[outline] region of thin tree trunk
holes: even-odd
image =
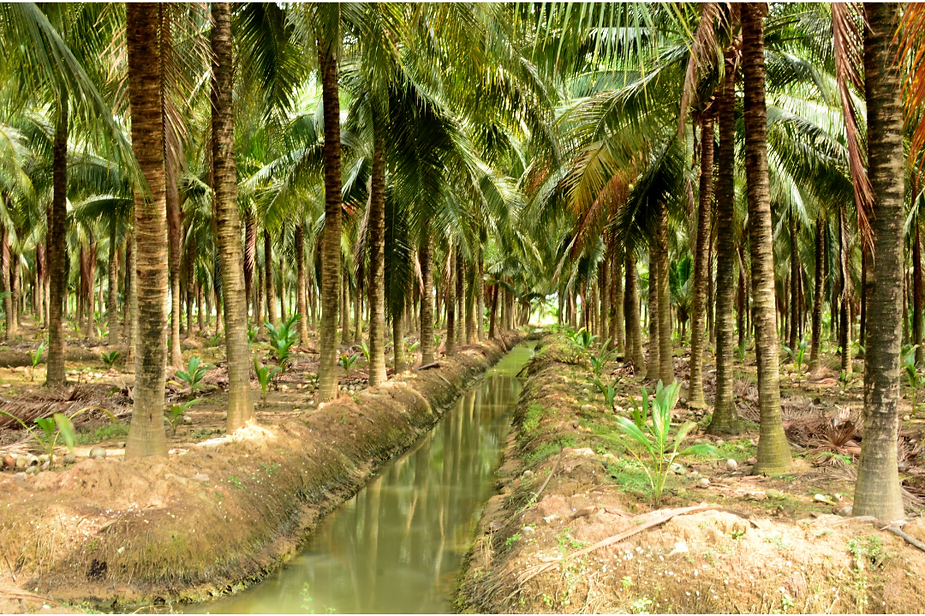
[[[0,270],[0,278],[2,278],[2,290],[4,294],[3,300],[6,324],[5,339],[12,340],[17,333],[13,302],[11,270],[11,260],[10,239],[5,226],[0,229]]]
[[[457,304],[456,323],[457,345],[465,345],[465,324],[466,320],[465,301],[465,294],[466,290],[465,281],[465,262],[462,253],[461,248],[457,246],[455,256],[455,266],[456,300]]]
[[[625,279],[624,310],[626,318],[626,354],[633,365],[637,373],[645,366],[642,349],[642,332],[640,318],[640,314],[635,257],[631,246],[627,245],[625,249]]]
[[[866,244],[862,242],[862,264],[861,285],[860,308],[859,341],[859,358],[866,358],[866,324],[867,302],[867,281],[868,259],[868,248]]]
[[[626,353],[624,297],[623,276],[623,251],[618,251],[614,245],[610,271],[611,277],[610,332],[614,339],[614,347],[619,355],[625,358]]]
[[[734,405],[733,390],[734,371],[733,354],[735,334],[733,312],[736,292],[735,277],[736,248],[735,243],[734,166],[735,162],[734,147],[735,128],[734,119],[736,50],[730,45],[724,50],[725,72],[724,83],[717,97],[717,115],[719,135],[719,142],[716,159],[717,167],[716,188],[716,216],[715,220],[717,269],[716,278],[716,390],[713,415],[708,431],[714,434],[735,434],[741,432],[741,423]]]
[[[369,211],[369,278],[367,286],[369,309],[369,386],[374,388],[387,380],[385,357],[385,227],[385,136],[379,123],[374,123],[374,147],[371,178],[371,189]],[[422,271],[425,267],[423,253],[427,253],[429,259],[429,249],[425,248],[422,252]],[[422,342],[422,349],[426,352],[427,337]],[[431,324],[430,345],[432,356],[432,321]],[[422,325],[422,330],[426,329],[428,325],[425,321]],[[425,279],[425,289],[429,282]]]
[[[790,294],[789,341],[789,347],[796,353],[799,339],[799,287],[800,267],[797,228],[796,211],[790,210],[789,230],[791,250],[790,261]]]
[[[611,250],[606,250],[599,271],[600,303],[600,316],[601,344],[606,343],[606,348],[612,349],[614,345],[613,335],[610,331],[610,316],[611,308],[610,306],[611,294],[610,284],[612,279],[610,270],[612,257]]]
[[[746,169],[749,222],[748,226],[752,273],[753,319],[756,337],[757,369],[760,416],[761,420],[755,473],[778,474],[788,471],[792,465],[789,446],[782,425],[779,385],[779,357],[774,304],[775,290],[773,255],[773,233],[770,205],[766,134],[767,120],[765,101],[764,20],[765,5],[747,3],[742,6],[743,66],[745,78],[744,97]]]
[[[913,258],[913,296],[914,300],[913,307],[913,345],[917,345],[915,351],[915,360],[917,364],[925,364],[925,348],[922,343],[925,335],[925,281],[923,277],[920,228],[917,217],[914,221]]]
[[[489,339],[494,339],[497,337],[498,321],[499,286],[496,284],[491,287],[491,309],[489,321]]]
[[[167,321],[166,300],[168,280],[167,231],[163,130],[159,88],[161,81],[161,48],[159,38],[160,6],[147,4],[127,4],[128,69],[133,150],[150,192],[150,200],[141,190],[136,191],[134,212],[137,247],[135,252],[138,295],[139,343],[136,373],[132,419],[126,447],[126,459],[167,454],[164,426],[164,403],[167,350],[166,337]]]
[[[304,230],[302,224],[297,224],[295,230],[295,246],[297,273],[297,311],[300,316],[299,321],[299,334],[302,345],[307,344],[309,339],[308,324],[308,314],[305,289],[306,287],[305,275],[304,238]]]
[[[45,244],[40,242],[36,247],[35,257],[36,263],[36,291],[38,295],[37,299],[36,318],[39,326],[42,327],[47,324],[46,305],[47,307],[47,296],[45,290],[47,275],[47,266],[46,259]]]
[[[49,317],[48,321],[49,343],[47,366],[46,386],[52,387],[66,386],[65,361],[64,304],[67,298],[66,205],[67,195],[67,152],[68,130],[68,96],[66,88],[61,88],[59,95],[53,149],[53,194],[48,219],[47,252],[49,271]]]
[[[279,327],[279,322],[276,303],[276,296],[273,271],[273,258],[272,243],[269,231],[264,228],[264,251],[265,257],[264,278],[266,293],[266,310],[269,323],[275,327]]]
[[[241,240],[242,231],[237,201],[237,181],[234,151],[234,117],[232,101],[233,86],[231,8],[230,3],[213,3],[211,7],[212,24],[213,78],[212,101],[212,157],[217,240],[221,263],[226,351],[228,362],[228,400],[226,430],[229,434],[255,419],[254,410],[249,396],[251,359],[247,331],[247,298],[244,274],[244,252]],[[178,349],[179,327],[179,240],[175,275],[177,296],[174,301],[175,318],[174,343]]]
[[[649,239],[649,281],[647,315],[649,336],[647,348],[646,379],[653,381],[657,380],[660,364],[660,350],[658,310],[658,280],[660,273],[658,267],[658,238],[656,233]]]
[[[447,313],[446,324],[446,356],[456,355],[456,304],[455,295],[457,286],[455,282],[456,268],[455,264],[457,252],[451,246],[448,250],[448,264],[446,270],[447,274],[445,282],[446,292],[446,307]]]
[[[475,287],[477,294],[477,303],[476,307],[477,315],[477,339],[481,342],[484,338],[484,313],[485,305],[484,290],[485,286],[484,275],[484,249],[480,247],[478,255],[478,259],[477,278],[475,282]]]
[[[810,361],[810,371],[813,375],[817,375],[821,366],[822,320],[824,304],[824,267],[825,239],[825,219],[821,212],[817,219],[816,226],[815,253],[814,284],[812,324],[812,339]]]
[[[434,329],[433,278],[433,256],[432,241],[426,234],[418,251],[423,281],[421,312],[421,364],[426,365],[432,363],[435,359]]]
[[[255,302],[256,298],[254,280],[255,276],[257,236],[257,225],[251,207],[246,207],[244,215],[245,236],[244,247],[244,269],[245,291],[248,305],[256,317],[256,311]]]
[[[327,38],[318,41],[318,50],[323,103],[324,133],[325,219],[321,253],[321,287],[322,313],[320,331],[320,359],[318,377],[318,401],[332,400],[337,394],[337,378],[336,367],[337,345],[336,341],[340,274],[341,204],[342,181],[341,176],[340,119],[340,107],[338,95],[338,72],[336,46],[340,45],[340,33],[326,33]],[[329,10],[340,10],[333,7]]]
[[[349,273],[346,267],[342,268],[343,275],[340,319],[341,333],[341,340],[342,344],[347,344],[350,340],[349,312],[350,310],[350,282]]]
[[[181,238],[182,228],[176,165],[172,161],[165,151],[166,171],[166,191],[169,255],[169,272],[171,305],[170,320],[170,337],[169,363],[175,368],[182,368],[182,354],[180,344],[180,292]],[[167,121],[165,108],[165,125]]]
[[[852,373],[851,325],[850,305],[851,301],[851,283],[848,268],[848,233],[844,207],[840,207],[840,248],[839,253],[842,287],[840,307],[840,346],[842,351],[841,358],[841,369],[846,375]]]
[[[658,267],[657,290],[658,294],[657,319],[658,323],[659,367],[659,379],[665,386],[675,381],[674,375],[672,345],[672,324],[669,286],[668,221],[667,205],[663,202],[659,208],[659,222],[657,234],[658,249],[657,254]]]
[[[119,322],[117,315],[118,281],[117,266],[118,262],[116,240],[116,222],[114,218],[110,220],[110,240],[108,270],[108,283],[109,287],[107,301],[107,321],[109,330],[108,339],[108,344],[111,346],[117,345],[120,339]]]
[[[904,514],[897,462],[897,440],[899,431],[900,367],[900,328],[897,305],[903,262],[903,199],[904,191],[902,90],[893,43],[899,12],[899,4],[864,4],[867,25],[864,49],[864,66],[867,109],[869,176],[874,199],[870,221],[873,239],[872,263],[868,291],[870,317],[865,365],[865,397],[863,415],[864,434],[853,508],[854,516],[870,516],[887,521],[903,519]]]
[[[709,252],[709,246],[712,235],[711,221],[713,190],[713,174],[714,120],[712,114],[705,114],[701,121],[701,147],[698,221],[695,260],[694,283],[694,298],[691,319],[691,349],[689,395],[689,405],[693,408],[701,408],[705,405],[702,378],[702,373],[704,342],[704,324],[707,301],[707,287]]]

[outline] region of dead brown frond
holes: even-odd
[[[915,127],[912,134],[908,160],[919,162],[925,148],[925,122],[922,122],[922,106],[925,101],[925,31],[925,3],[910,3],[906,5],[894,43],[897,47],[897,55],[896,62],[905,67],[903,87],[905,115],[907,126],[914,122]]]
[[[15,416],[28,425],[32,425],[36,419],[50,417],[55,413],[62,413],[69,416],[82,409],[89,407],[98,407],[116,413],[125,409],[128,405],[128,400],[120,395],[112,395],[110,387],[84,384],[60,391],[43,392],[0,401],[0,410]],[[20,425],[15,419],[5,415],[0,415],[0,429],[5,428],[19,429]],[[88,419],[90,415],[82,413],[82,419]]]
[[[699,76],[711,66],[709,62],[721,62],[722,50],[718,45],[716,37],[716,28],[718,20],[722,19],[721,3],[707,2],[701,5],[701,18],[693,37],[690,49],[690,55],[686,71],[685,80],[682,90],[681,111],[679,118],[679,139],[683,138],[687,111],[697,90]]]
[[[866,172],[866,152],[861,140],[857,112],[849,86],[853,86],[859,93],[864,91],[863,81],[860,76],[863,63],[863,12],[857,3],[838,3],[832,3],[832,11],[836,73],[845,124],[849,157],[849,165],[854,188],[858,219],[858,227],[863,243],[873,250],[872,237],[869,217],[873,203],[873,194]]]

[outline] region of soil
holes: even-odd
[[[487,505],[455,600],[460,611],[485,613],[662,612],[698,613],[925,612],[925,553],[864,518],[845,517],[852,501],[861,433],[855,426],[861,405],[859,378],[842,390],[830,367],[815,377],[782,374],[785,417],[795,465],[789,474],[774,478],[750,475],[757,436],[753,365],[743,368],[736,386],[739,408],[747,429],[741,434],[721,439],[704,434],[710,416],[679,403],[675,420],[699,422],[689,441],[711,442],[721,455],[679,458],[680,467],[670,474],[661,503],[655,509],[645,472],[619,441],[612,411],[592,384],[587,355],[570,346],[564,337],[547,335],[530,367],[499,477],[499,493]],[[907,535],[925,541],[921,495],[923,464],[921,453],[922,424],[908,416],[903,426],[901,461],[907,494]],[[603,376],[617,381],[616,413],[632,407],[629,395],[639,396],[640,382],[614,361]],[[685,359],[676,357],[676,373],[682,382],[689,373]],[[709,400],[716,382],[706,384]],[[597,542],[618,538],[597,548]]]
[[[367,389],[364,359],[340,381],[342,395],[332,403],[316,404],[313,395],[318,353],[305,346],[261,406],[259,386],[253,386],[259,421],[231,435],[224,434],[227,378],[220,349],[195,338],[185,342],[184,360],[196,354],[210,365],[203,391],[191,392],[174,382],[168,386],[168,400],[180,402],[198,395],[203,401],[191,407],[174,434],[168,426],[169,457],[122,461],[131,407],[132,375],[103,365],[96,348],[76,365],[68,361],[69,377],[80,381],[59,392],[42,391],[44,368],[40,365],[31,381],[29,367],[0,368],[0,408],[26,419],[94,407],[74,419],[79,439],[75,464],[63,465],[64,447],[58,447],[55,467],[32,476],[14,468],[0,474],[0,612],[111,610],[169,610],[172,603],[197,601],[242,588],[261,579],[290,558],[320,518],[357,491],[379,465],[408,448],[422,434],[427,432],[470,382],[501,357],[520,336],[460,348],[456,357],[439,359],[439,368],[402,373],[376,389]],[[39,464],[37,442],[11,421],[0,425],[0,461],[14,455]],[[105,459],[89,459],[93,447],[104,447]],[[120,418],[114,424],[106,411]],[[257,341],[257,354],[266,349]]]

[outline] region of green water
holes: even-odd
[[[400,457],[384,466],[365,488],[322,521],[299,556],[260,584],[238,594],[194,606],[189,611],[215,613],[453,613],[450,597],[481,508],[494,491],[495,472],[506,440],[511,413],[522,387],[516,375],[532,355],[532,346],[518,345],[461,398],[432,431]]]

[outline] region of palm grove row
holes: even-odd
[[[925,309],[919,224],[922,79],[915,80],[923,10],[912,4],[720,4],[216,4],[3,5],[2,221],[2,277],[7,338],[16,336],[20,312],[31,309],[48,330],[48,386],[65,385],[63,322],[72,297],[79,332],[127,342],[137,378],[126,457],[166,454],[163,414],[167,366],[180,363],[180,340],[213,319],[224,328],[229,382],[228,432],[251,422],[249,327],[295,314],[303,341],[318,326],[320,401],[336,397],[336,345],[368,339],[370,387],[386,380],[386,339],[392,334],[395,370],[436,359],[435,320],[446,322],[446,350],[526,323],[533,309],[555,295],[559,320],[592,330],[652,380],[674,381],[673,340],[690,338],[690,405],[703,406],[703,354],[715,341],[716,393],[711,431],[739,431],[732,393],[732,354],[754,332],[761,418],[757,471],[783,473],[792,464],[780,417],[779,338],[795,348],[808,336],[812,369],[819,365],[824,336],[835,334],[845,370],[850,371],[854,329],[865,357],[864,440],[854,512],[890,520],[903,516],[896,458],[901,343],[922,344]],[[409,330],[420,332],[420,356],[404,358],[403,336]],[[643,313],[648,322],[647,357],[643,357]]]

